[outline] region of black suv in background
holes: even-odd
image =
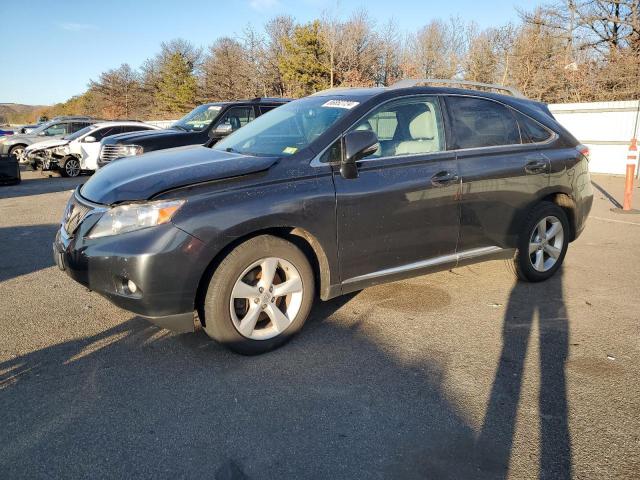
[[[588,151],[552,117],[545,105],[525,98],[469,90],[420,86],[405,82],[398,87],[330,90],[283,105],[246,126],[213,146],[195,146],[178,150],[153,152],[138,159],[123,159],[98,172],[71,196],[54,243],[55,262],[73,278],[119,305],[175,331],[194,331],[194,309],[208,335],[238,352],[252,354],[275,348],[301,329],[317,294],[324,300],[381,283],[495,258],[510,258],[521,280],[535,282],[549,279],[561,266],[569,244],[582,233],[593,199],[588,169]]]
[[[102,141],[101,151],[98,164],[99,168],[114,160],[124,157],[133,156],[152,151],[189,145],[201,145],[208,142],[214,143],[263,114],[291,100],[290,99],[276,98],[255,98],[250,100],[208,103],[197,107],[167,129],[156,131],[139,132],[112,136]]]

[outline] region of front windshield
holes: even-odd
[[[201,131],[208,127],[217,116],[221,110],[223,106],[210,105],[212,106],[203,105],[198,107],[197,107],[175,123],[170,127],[191,132],[192,131]]]
[[[307,97],[276,108],[243,127],[225,139],[215,144],[214,149],[258,156],[289,156],[305,148],[326,131],[350,109],[356,106],[358,102],[341,100],[324,97]]]
[[[67,140],[72,141],[91,131],[91,130],[95,128],[96,127],[92,125],[84,128],[66,136],[62,137],[63,140]]]

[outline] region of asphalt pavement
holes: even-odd
[[[159,329],[77,285],[52,264],[51,243],[71,189],[88,179],[44,178],[34,172],[25,172],[22,185],[0,187],[0,477],[5,478],[150,478],[280,479],[583,478],[638,478],[640,471],[640,215],[622,215],[609,211],[622,198],[623,178],[593,175],[597,187],[594,207],[584,234],[571,246],[558,276],[542,284],[517,283],[503,261],[490,262],[377,287],[318,305],[301,334],[280,350],[257,357],[243,357],[225,350],[202,333],[175,334]],[[640,189],[635,188],[635,201],[640,207]]]

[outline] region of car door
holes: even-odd
[[[110,126],[97,129],[82,139],[80,141],[81,158],[82,168],[89,170],[97,170],[97,163],[101,146],[100,141],[107,136],[123,133],[123,130],[121,126]],[[90,142],[85,141],[89,137],[93,137],[94,141]]]
[[[455,263],[455,255],[459,226],[457,169],[454,153],[446,151],[445,134],[440,102],[436,96],[416,96],[388,102],[360,119],[352,128],[372,130],[379,138],[379,148],[374,154],[358,162],[358,178],[344,179],[337,169],[334,173],[337,207],[337,225],[341,274],[344,292],[415,273],[426,268]],[[338,150],[335,144],[329,154]]]
[[[536,143],[523,144],[521,130],[517,118],[519,113],[506,105],[490,99],[468,96],[446,96],[446,104],[452,132],[452,148],[456,150],[458,167],[462,182],[461,213],[461,226],[458,252],[466,252],[481,249],[502,248],[515,246],[522,214],[535,199],[537,193],[549,185],[549,161]]]
[[[40,135],[47,137],[60,137],[66,135],[70,133],[70,124],[62,122],[58,123],[52,125],[44,130]]]
[[[229,108],[221,117],[211,131],[210,136],[213,142],[216,142],[255,119],[255,114],[253,106],[235,106]]]

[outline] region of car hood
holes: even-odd
[[[60,139],[63,135],[51,136],[46,136],[27,134],[20,134],[11,136],[11,141],[17,143],[25,143],[30,144],[37,143],[54,139]]]
[[[113,204],[125,202],[146,200],[162,192],[172,189],[204,182],[250,174],[265,170],[277,162],[278,157],[254,157],[216,150],[198,145],[161,150],[139,156],[124,158],[109,164],[98,170],[81,189],[80,194],[89,201],[101,204]]]
[[[49,139],[29,145],[25,150],[27,152],[31,152],[44,149],[55,147],[68,144],[69,142],[68,140],[58,139]]]
[[[168,128],[170,129],[146,130],[124,133],[115,135],[108,137],[103,140],[103,144],[135,144],[135,143],[148,138],[154,138],[168,136],[179,136],[191,133],[180,130]]]

